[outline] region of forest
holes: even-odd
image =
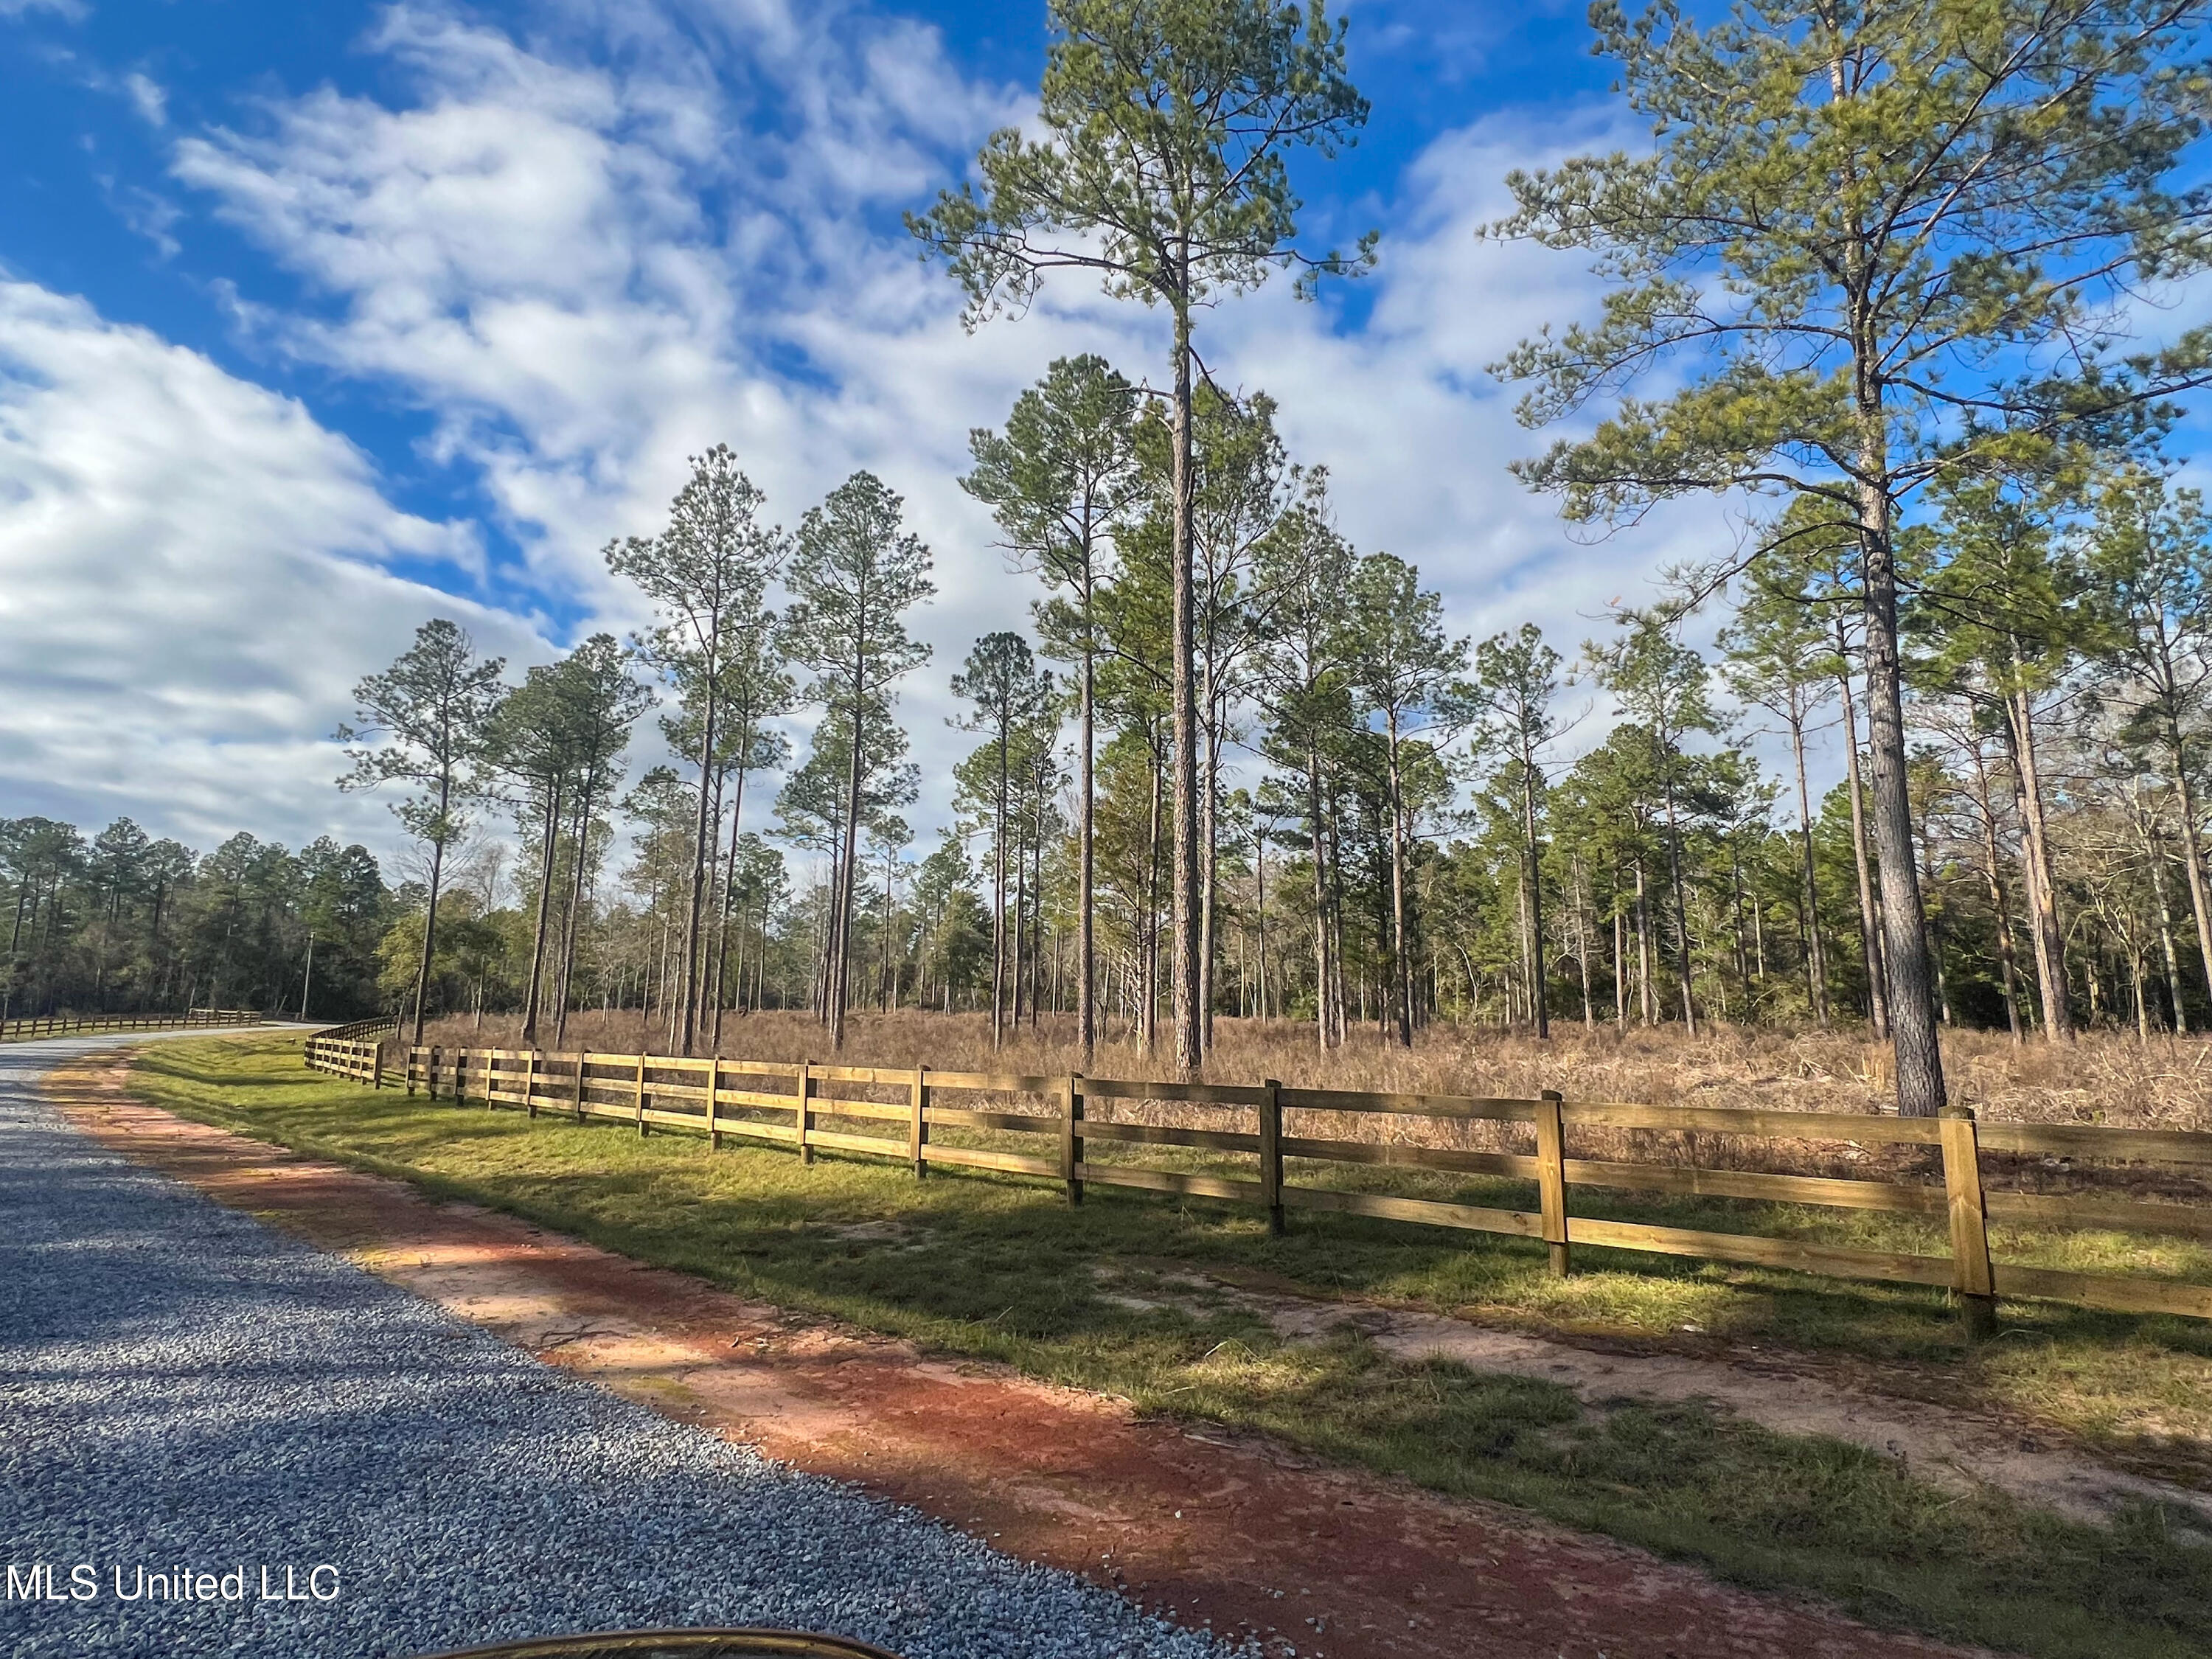
[[[1127,64],[1068,8],[1042,86],[1038,137],[1002,132],[908,228],[964,295],[969,327],[1010,327],[1048,283],[1087,279],[1159,319],[1164,362],[1060,357],[969,443],[962,489],[987,511],[1008,568],[1033,582],[1029,622],[934,662],[915,623],[934,592],[932,556],[889,484],[860,471],[785,526],[728,446],[704,449],[665,517],[604,550],[658,621],[514,675],[444,618],[356,691],[341,787],[387,794],[414,848],[409,881],[390,889],[361,848],[270,848],[242,835],[202,858],[120,821],[95,836],[35,817],[0,823],[0,859],[15,890],[7,995],[15,1006],[112,1009],[232,999],[325,1013],[520,1014],[526,1039],[556,1041],[574,1009],[639,1009],[676,1052],[700,1052],[752,1010],[808,1010],[836,1050],[856,1010],[984,1014],[993,1036],[1067,1015],[1080,1052],[1121,1042],[1186,1073],[1204,1066],[1218,1019],[1301,1021],[1322,1052],[1357,1041],[1411,1047],[1431,1026],[1856,1029],[1893,1045],[1900,1109],[1940,1109],[1945,1028],[2062,1042],[2084,1029],[2180,1034],[2212,1025],[2212,914],[2203,848],[2212,704],[2212,524],[2183,450],[2186,397],[2212,375],[2212,333],[2142,338],[2142,304],[2202,268],[2205,202],[2174,179],[2204,119],[2197,81],[2169,72],[2188,30],[2151,8],[1989,15],[1984,42],[1907,10],[1696,29],[1672,15],[1595,20],[1650,153],[1587,155],[1506,179],[1514,205],[1484,236],[1582,256],[1607,287],[1601,316],[1534,334],[1492,368],[1529,428],[1573,428],[1525,457],[1469,457],[1555,497],[1571,531],[1599,534],[1681,497],[1732,503],[1741,532],[1573,638],[1455,633],[1436,574],[1358,540],[1332,501],[1329,457],[1293,453],[1267,392],[1218,383],[1199,349],[1217,308],[1281,274],[1308,294],[1358,282],[1382,255],[1308,244],[1289,167],[1327,165],[1366,120],[1338,21],[1259,8],[1248,39],[1181,40]],[[955,772],[954,820],[922,829],[901,690],[945,675],[975,743]]]

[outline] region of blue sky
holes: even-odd
[[[898,216],[957,178],[986,132],[1024,115],[1044,52],[1042,3],[820,3],[795,0],[573,0],[530,6],[0,0],[0,810],[100,823],[119,812],[204,847],[236,827],[295,842],[325,831],[395,844],[381,808],[331,789],[348,687],[402,648],[419,620],[449,613],[518,663],[644,618],[598,558],[610,536],[653,531],[691,451],[729,441],[787,524],[857,466],[897,488],[938,559],[941,597],[918,624],[937,651],[904,699],[927,784],[917,828],[943,821],[950,674],[978,633],[1023,623],[1032,590],[992,550],[989,522],[957,488],[969,427],[993,423],[1055,355],[1094,349],[1140,375],[1161,356],[1158,319],[1065,280],[1026,318],[964,334],[952,283],[917,262]],[[1535,445],[1481,370],[1516,339],[1592,295],[1575,261],[1475,241],[1509,168],[1632,139],[1576,4],[1487,9],[1443,0],[1365,0],[1350,6],[1352,69],[1375,114],[1356,151],[1298,171],[1316,241],[1382,230],[1383,265],[1372,280],[1304,307],[1279,283],[1205,319],[1201,343],[1224,379],[1275,394],[1295,457],[1330,465],[1344,532],[1418,562],[1468,634],[1537,620],[1570,654],[1612,599],[1730,532],[1717,506],[1685,507],[1595,547],[1576,543],[1504,470]]]

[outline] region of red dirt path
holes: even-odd
[[[992,1368],[930,1359],[902,1344],[826,1326],[471,1206],[437,1203],[410,1188],[178,1118],[127,1096],[127,1064],[104,1054],[63,1065],[46,1086],[70,1119],[106,1146],[365,1267],[538,1356],[808,1472],[849,1480],[982,1537],[1011,1554],[1080,1572],[1185,1624],[1267,1638],[1268,1652],[1334,1659],[1449,1656],[1474,1659],[1877,1659],[1966,1650],[1870,1629],[1816,1607],[1746,1592],[1630,1547],[1567,1531],[1503,1506],[1443,1499],[1380,1477],[1315,1465],[1267,1443],[1140,1419],[1124,1401],[1037,1384]]]

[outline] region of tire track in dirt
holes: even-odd
[[[848,1480],[963,1528],[1014,1555],[1075,1571],[1190,1625],[1264,1638],[1271,1654],[1349,1659],[1891,1659],[1971,1650],[1867,1627],[1809,1603],[1749,1593],[1633,1548],[1559,1528],[1498,1504],[1446,1500],[1384,1478],[1316,1464],[1260,1440],[1140,1419],[1126,1403],[922,1355],[907,1345],[826,1326],[471,1206],[436,1202],[409,1187],[182,1119],[128,1096],[127,1061],[100,1054],[64,1065],[48,1077],[47,1091],[74,1123],[109,1147],[347,1258],[554,1364],[809,1472]]]
[[[1205,1273],[1183,1263],[1153,1263],[1164,1288],[1116,1298],[1132,1306],[1175,1305],[1186,1296],[1194,1312],[1226,1299],[1255,1312],[1287,1340],[1310,1343],[1343,1329],[1358,1333],[1395,1358],[1414,1362],[1437,1357],[1479,1370],[1505,1373],[1569,1386],[1595,1409],[1616,1398],[1678,1403],[1707,1402],[1779,1433],[1839,1439],[1897,1459],[1921,1478],[1957,1492],[1985,1486],[2078,1521],[2103,1524],[2129,1501],[2166,1504],[2212,1528],[2212,1492],[2116,1469],[2052,1437],[1993,1414],[1877,1394],[1817,1373],[1784,1352],[1760,1364],[1663,1352],[1612,1352],[1432,1313],[1361,1302],[1322,1300],[1280,1290],[1265,1274]]]

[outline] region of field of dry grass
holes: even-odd
[[[1562,1021],[1549,1041],[1487,1028],[1431,1027],[1409,1051],[1361,1029],[1340,1050],[1322,1054],[1309,1027],[1294,1022],[1221,1019],[1206,1079],[1244,1084],[1273,1078],[1290,1086],[1522,1098],[1553,1088],[1570,1099],[1869,1114],[1893,1109],[1889,1049],[1864,1034],[1722,1027],[1691,1038],[1674,1028],[1589,1030]],[[1991,1119],[2172,1129],[2212,1130],[2212,1039],[2138,1041],[2130,1035],[2094,1032],[2063,1047],[1973,1030],[1947,1035],[1946,1061],[1955,1099]],[[1608,1160],[1911,1182],[1928,1177],[1929,1156],[1916,1147],[1582,1127],[1573,1131],[1573,1156]],[[986,1017],[907,1012],[854,1014],[842,1060],[848,1064],[1051,1076],[1079,1066],[1070,1018],[1012,1032],[994,1052]],[[1993,1188],[2048,1194],[2089,1193],[2212,1206],[2212,1182],[2201,1168],[2100,1164],[1990,1154],[1984,1170]],[[1286,1115],[1285,1133],[1322,1139],[1526,1153],[1534,1151],[1530,1125],[1299,1109]],[[719,1053],[729,1060],[830,1059],[823,1025],[803,1013],[772,1012],[726,1019]],[[566,1044],[602,1053],[673,1052],[665,1031],[629,1013],[572,1018]],[[1168,1102],[1116,1102],[1112,1115],[1126,1121],[1210,1129],[1251,1129],[1249,1112]],[[520,1046],[519,1018],[439,1021],[425,1036],[447,1047]],[[1125,1040],[1100,1046],[1088,1071],[1099,1078],[1171,1077],[1164,1054],[1147,1056]],[[1370,1171],[1358,1185],[1441,1198],[1449,1184]],[[1024,1150],[988,1133],[965,1139],[1000,1150]],[[903,1100],[902,1094],[845,1085],[845,1091]]]
[[[1362,1030],[1341,1049],[1323,1054],[1304,1024],[1223,1018],[1205,1078],[1226,1084],[1273,1079],[1293,1086],[1528,1097],[1548,1087],[1576,1099],[1858,1112],[1887,1109],[1893,1078],[1887,1047],[1865,1035],[1724,1027],[1692,1039],[1672,1027],[1590,1031],[1562,1021],[1549,1041],[1483,1028],[1430,1027],[1408,1051]],[[2212,1039],[2157,1039],[2146,1045],[2130,1035],[2095,1032],[2063,1047],[2033,1041],[2017,1046],[2001,1032],[1948,1032],[1944,1054],[1955,1099],[1990,1119],[2212,1130]],[[842,1060],[850,1064],[1036,1073],[1062,1073],[1078,1066],[1071,1018],[1054,1017],[1011,1035],[994,1053],[985,1016],[907,1012],[854,1014]],[[830,1059],[824,1028],[804,1013],[769,1012],[726,1018],[719,1052],[726,1058],[790,1061]],[[635,1012],[572,1016],[565,1045],[614,1053],[672,1053],[665,1031]],[[449,1046],[517,1046],[520,1036],[516,1016],[437,1021],[425,1039]],[[1168,1077],[1164,1056],[1147,1057],[1126,1041],[1102,1045],[1088,1070],[1102,1078]]]

